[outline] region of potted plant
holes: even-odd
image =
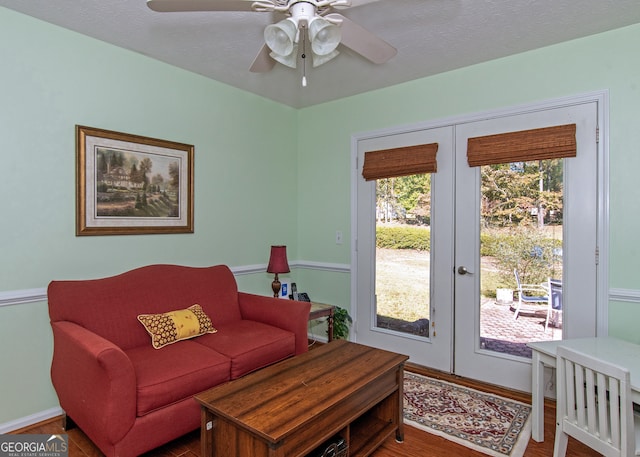
[[[353,322],[351,317],[346,309],[336,306],[334,311],[333,326],[333,339],[347,339],[349,334],[349,330],[352,323]]]

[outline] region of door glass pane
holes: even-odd
[[[523,357],[531,358],[531,351],[525,346],[528,341],[562,340],[562,273],[563,195],[563,159],[547,160],[483,166],[481,170],[482,184],[481,216],[481,293],[480,346],[488,350]]]
[[[422,337],[429,337],[430,289],[430,234],[431,174],[419,174],[403,177],[376,180],[376,252],[375,275],[376,313],[376,327]]]

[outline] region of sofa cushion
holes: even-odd
[[[157,314],[142,314],[137,317],[151,337],[152,341],[152,345],[155,349],[159,349],[169,344],[199,336],[208,333],[214,333],[217,331],[213,326],[210,319],[203,311],[200,305],[195,304],[185,309]]]
[[[218,333],[205,335],[194,341],[223,354],[231,359],[231,379],[235,379],[289,357],[295,355],[295,335],[288,331],[259,322],[247,320],[242,320],[233,322],[218,326]]]
[[[295,335],[288,331],[255,321],[245,320],[235,321],[216,326],[218,332],[214,334],[206,334],[193,342],[204,345],[231,358],[231,378],[234,379],[289,357],[295,355]]]
[[[201,392],[213,386],[229,380],[230,366],[229,358],[207,347],[190,340],[170,345],[158,350],[147,345],[125,351],[134,366],[137,382],[137,415],[141,416]]]

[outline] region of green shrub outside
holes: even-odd
[[[486,254],[496,259],[500,277],[503,287],[517,288],[513,271],[517,270],[522,283],[533,284],[543,283],[549,278],[562,279],[561,257],[562,241],[545,236],[543,232],[525,227],[517,227],[512,229],[508,233],[500,232],[490,234]]]
[[[430,248],[430,229],[411,227],[376,227],[376,247],[380,248],[395,249],[413,249],[421,251],[428,251]]]
[[[502,287],[515,288],[514,268],[518,270],[522,282],[533,284],[542,283],[549,277],[561,279],[560,259],[557,253],[562,247],[562,241],[544,236],[543,232],[527,227],[517,227],[507,230],[483,231],[481,235],[481,256],[486,257],[493,257],[497,263],[498,271],[486,278],[488,284],[483,284],[483,293],[495,294],[495,287]],[[407,227],[389,227],[377,226],[376,231],[376,244],[377,248],[396,249],[413,249],[427,252],[430,248],[430,230],[425,228]]]

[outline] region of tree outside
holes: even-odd
[[[490,295],[498,287],[515,288],[514,270],[517,270],[523,283],[540,284],[550,277],[562,280],[562,214],[563,172],[562,159],[547,160],[483,166],[481,172],[482,182],[481,231],[482,258],[488,257],[487,262],[495,262],[498,273],[497,280],[490,277],[483,278],[483,293]]]

